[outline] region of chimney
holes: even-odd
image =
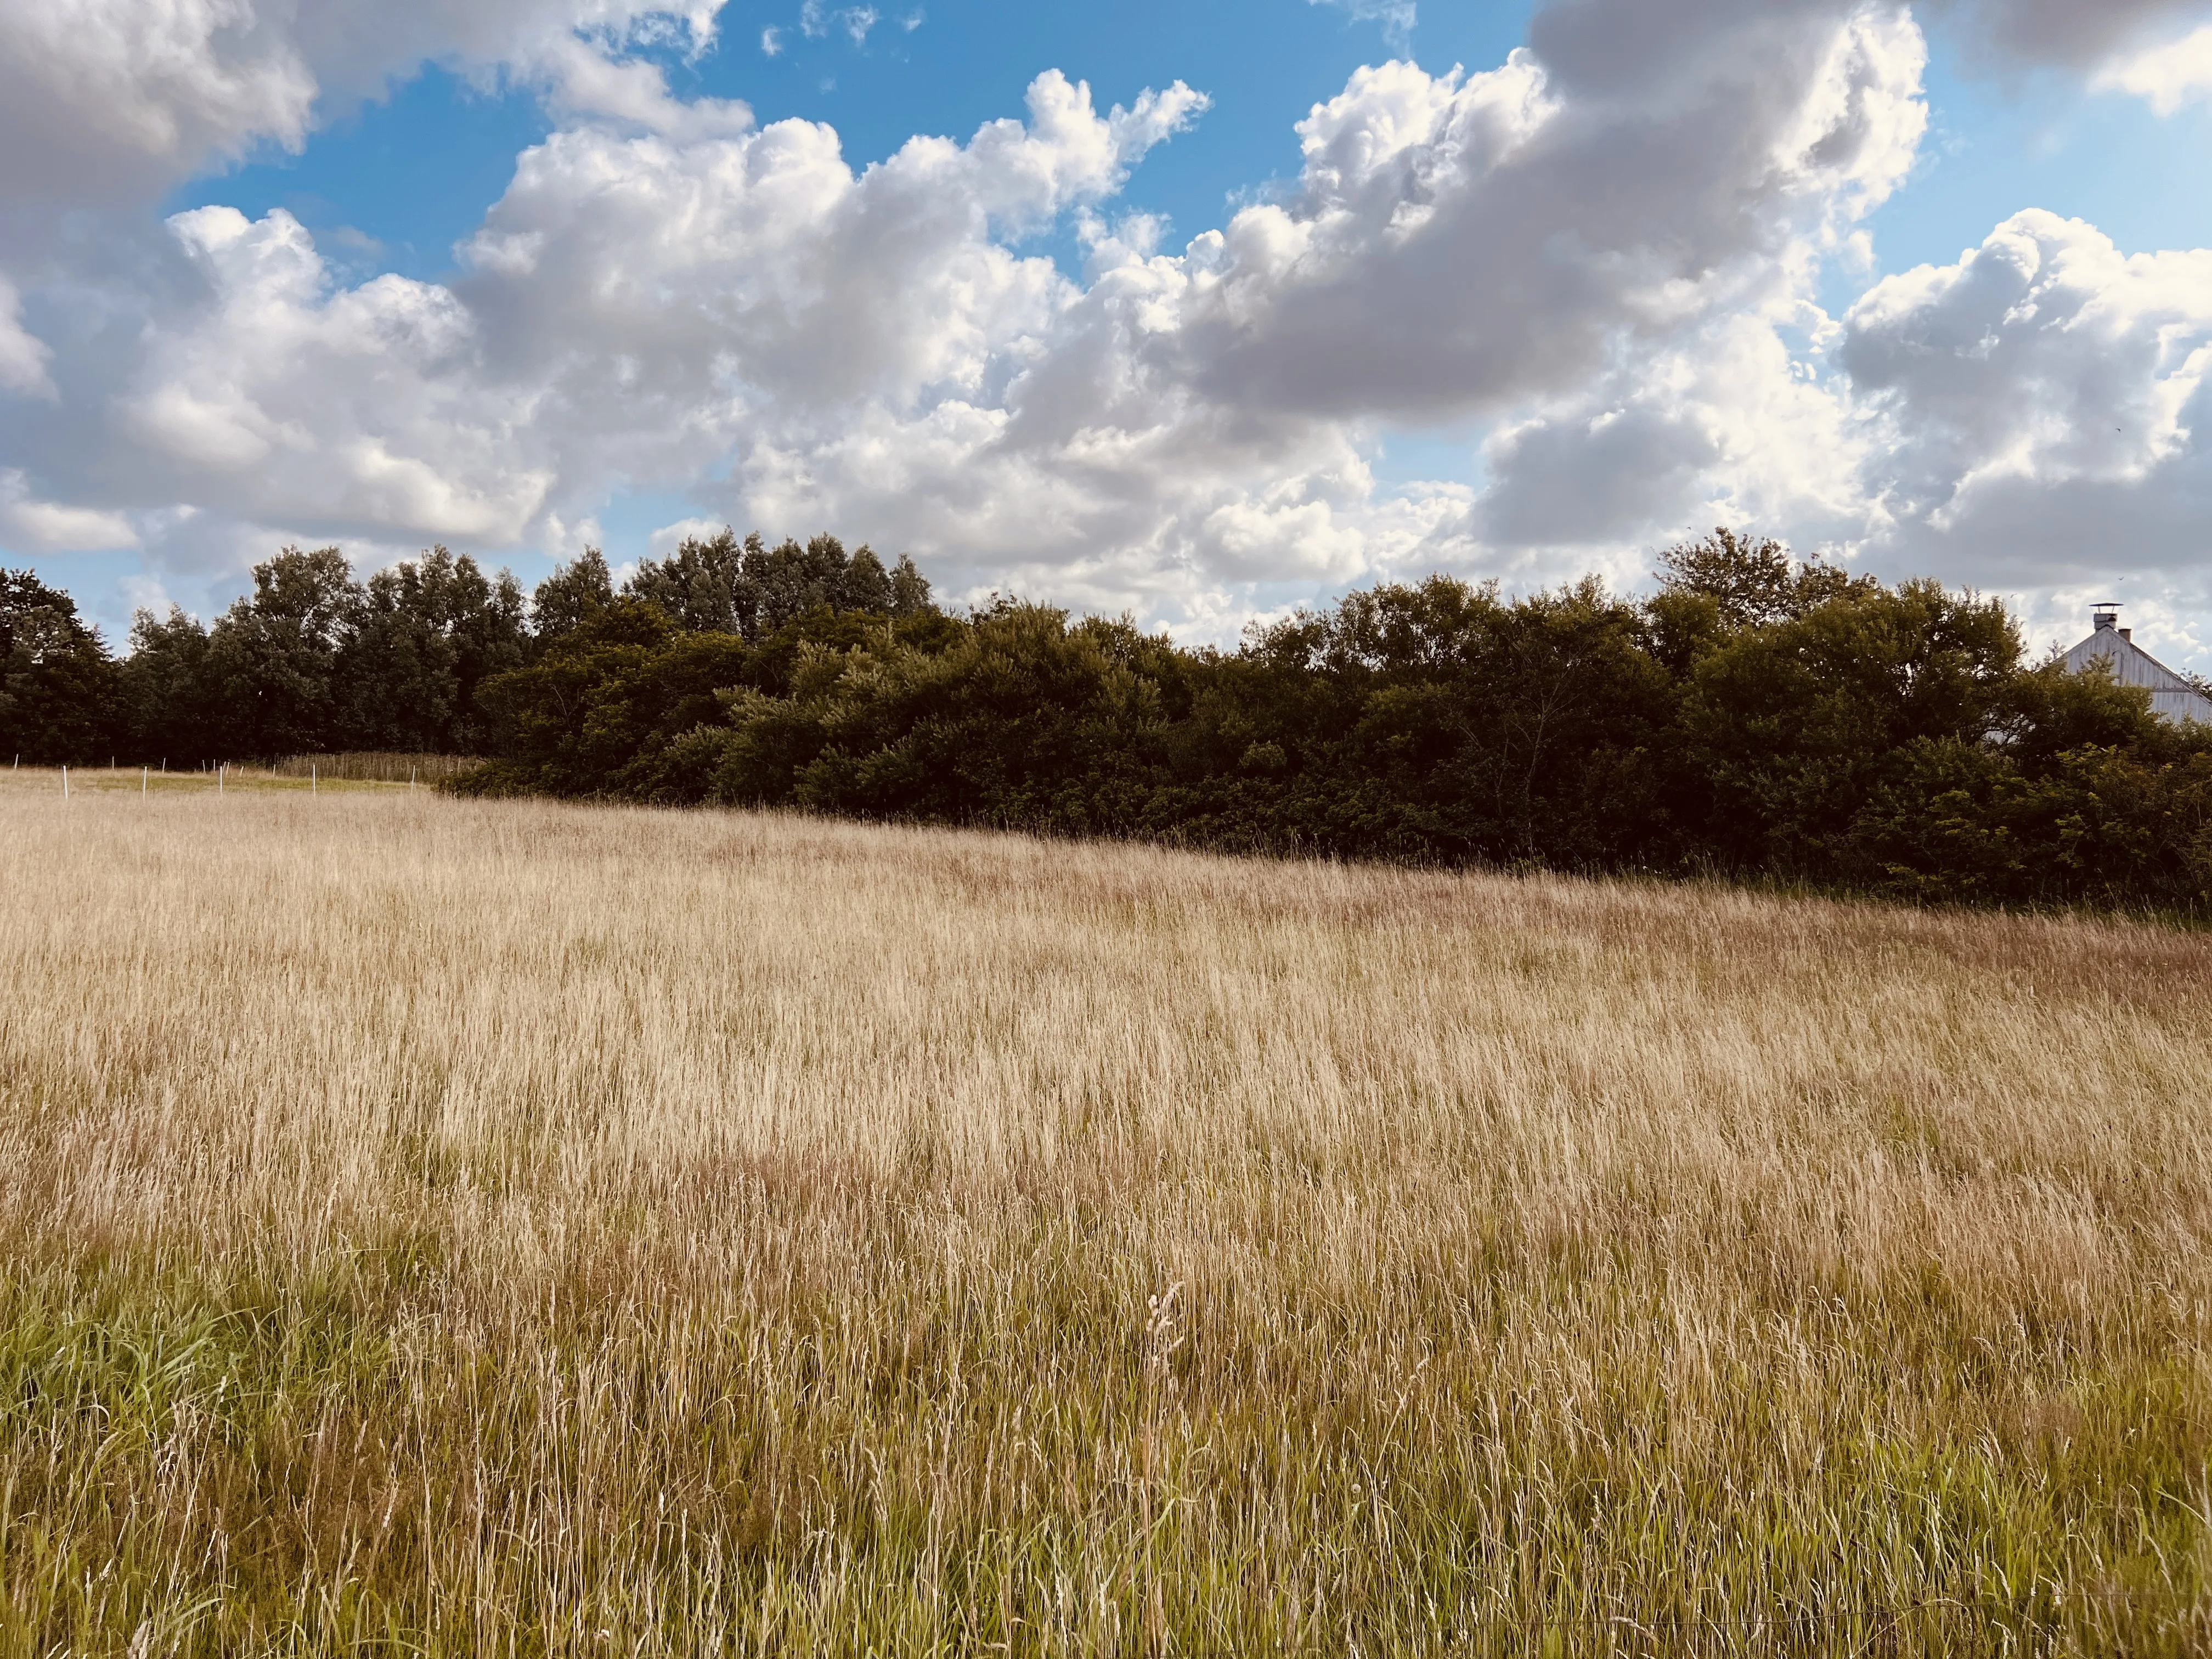
[[[2121,639],[2125,641],[2131,641],[2131,629],[2123,628],[2118,630]]]

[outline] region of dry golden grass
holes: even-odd
[[[483,763],[481,757],[388,751],[349,751],[340,753],[305,754],[291,757],[266,769],[270,776],[332,781],[364,781],[416,784],[425,787],[459,775]]]
[[[2212,938],[2130,925],[1925,915],[1676,888],[1301,866],[741,816],[454,802],[400,791],[80,779],[0,777],[0,1640],[10,1653],[1878,1653],[2202,1651],[2212,1638],[2207,1536],[2212,1287]]]

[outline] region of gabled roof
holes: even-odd
[[[2109,667],[2117,683],[2148,689],[2154,712],[2174,723],[2194,720],[2212,724],[2212,701],[2182,676],[2171,670],[2132,641],[2109,611],[2100,611],[2093,635],[2067,653],[2063,660],[2070,672],[2082,672],[2100,661]]]

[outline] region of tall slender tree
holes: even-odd
[[[83,622],[68,594],[47,586],[29,570],[0,570],[0,750],[33,763],[69,763],[104,757],[113,733],[117,686],[115,667],[96,629]]]

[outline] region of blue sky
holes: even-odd
[[[744,100],[763,124],[793,117],[834,127],[854,167],[886,159],[917,132],[963,138],[986,122],[1020,114],[1029,82],[1049,68],[1089,82],[1103,105],[1182,79],[1212,99],[1207,116],[1145,163],[1121,199],[1126,207],[1161,215],[1185,235],[1221,224],[1237,204],[1296,177],[1300,160],[1295,125],[1316,101],[1340,89],[1354,70],[1408,48],[1435,67],[1495,65],[1522,41],[1526,5],[1428,5],[1409,31],[1341,6],[1285,0],[1202,7],[1146,0],[1109,9],[942,2],[889,9],[859,42],[835,9],[811,36],[793,5],[724,8],[714,46],[701,57],[675,45],[653,52],[678,94]],[[434,281],[453,271],[453,247],[473,232],[512,174],[515,155],[553,129],[537,88],[428,66],[318,132],[298,155],[265,145],[252,161],[185,182],[170,198],[172,209],[224,203],[258,216],[283,207],[318,232],[359,232],[379,245],[359,263]],[[1060,258],[1076,258],[1070,238],[1046,239]],[[763,33],[774,30],[775,53],[763,51]]]
[[[1047,67],[1088,80],[1108,103],[1181,78],[1212,97],[1207,117],[1139,169],[1123,200],[1190,234],[1221,223],[1235,206],[1297,177],[1296,122],[1359,67],[1404,49],[1431,69],[1494,67],[1525,39],[1528,5],[1422,3],[1411,30],[1310,0],[1253,0],[1210,6],[1147,3],[1104,9],[941,3],[895,9],[858,45],[836,24],[810,38],[790,5],[724,9],[717,46],[695,62],[677,48],[660,52],[678,91],[747,100],[763,123],[793,117],[833,125],[854,166],[884,159],[916,132],[963,137],[987,121],[1019,113],[1028,81]],[[2010,213],[2030,204],[2095,222],[2129,252],[2212,246],[2212,172],[2185,161],[2212,153],[2212,105],[2161,118],[2140,99],[2087,90],[2078,75],[2005,73],[1983,64],[1938,28],[1927,80],[1932,132],[1916,175],[1872,220],[1881,270],[1952,259]],[[295,155],[265,144],[257,158],[187,180],[169,198],[173,209],[227,203],[255,216],[283,207],[319,233],[359,232],[377,245],[350,255],[356,265],[434,280],[453,273],[453,254],[512,177],[515,155],[553,127],[536,89],[427,65],[331,123]],[[1844,306],[1856,295],[1857,273],[1838,271],[1831,295]],[[775,57],[759,50],[763,30],[778,33]]]
[[[338,541],[366,568],[438,540],[533,579],[587,543],[623,563],[703,523],[844,535],[915,552],[953,595],[1004,586],[1208,636],[1366,582],[1446,569],[1526,588],[1594,570],[1632,586],[1669,536],[1729,521],[1889,574],[1923,570],[2011,595],[2039,639],[2063,637],[2085,598],[2125,582],[2144,635],[2179,661],[2212,663],[2212,437],[2191,416],[2212,407],[2212,4],[2116,0],[2088,22],[2024,0],[1923,8],[1814,0],[1547,0],[1546,6],[1256,0],[1081,9],[954,1],[868,7],[493,0],[460,19],[418,1],[318,0],[236,18],[204,1],[94,0],[116,26],[100,45],[57,31],[35,0],[0,3],[0,555],[64,583],[118,637],[138,604],[216,610],[284,541]]]

